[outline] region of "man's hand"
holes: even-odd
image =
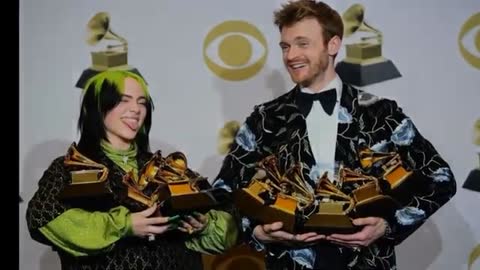
[[[384,235],[385,233],[387,223],[384,219],[376,217],[369,217],[363,218],[354,219],[353,224],[357,226],[364,226],[362,230],[356,233],[352,234],[333,234],[327,237],[326,239],[338,244],[350,247],[364,247],[368,246],[376,240]]]
[[[256,238],[260,241],[264,243],[280,242],[284,244],[291,245],[306,244],[310,244],[319,240],[327,238],[325,235],[320,235],[314,232],[312,232],[301,234],[292,234],[282,230],[283,224],[282,222],[275,222],[271,224],[257,225],[254,229],[253,233]]]

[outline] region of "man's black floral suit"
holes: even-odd
[[[352,169],[360,169],[357,149],[361,146],[366,146],[381,152],[399,152],[405,167],[415,172],[410,181],[408,194],[404,194],[401,208],[393,216],[385,217],[392,229],[392,233],[379,239],[368,247],[357,250],[342,247],[338,247],[343,254],[348,254],[349,269],[396,269],[394,246],[400,243],[410,235],[456,193],[456,182],[449,166],[442,158],[429,141],[422,136],[409,117],[404,114],[394,101],[378,97],[343,83],[338,119],[338,131],[335,158],[337,171],[341,164]],[[306,127],[305,117],[298,108],[297,96],[300,90],[298,86],[287,93],[273,100],[257,106],[238,131],[234,143],[224,161],[215,185],[224,187],[230,190],[241,188],[247,184],[255,172],[255,163],[270,154],[276,154],[281,169],[285,170],[295,163],[299,162],[303,163],[303,172],[306,180],[313,188],[315,180],[320,173],[311,150]],[[242,227],[248,243],[257,249],[266,248],[267,269],[274,266],[267,263],[279,258],[284,261],[283,268],[289,269],[295,261],[298,268],[312,268],[315,264],[315,260],[322,256],[315,247],[292,250],[283,246],[270,244],[265,246],[253,237],[252,230],[258,223],[254,220],[242,216]]]

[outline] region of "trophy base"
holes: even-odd
[[[225,204],[230,199],[227,191],[223,189],[217,188],[205,190],[198,191],[194,191],[182,193],[173,193],[170,186],[170,196],[165,200],[161,203],[160,208],[162,213],[166,215],[174,215],[179,214],[190,213],[194,211],[205,213],[209,210],[218,206]]]
[[[306,221],[302,221],[296,210],[297,201],[292,198],[288,197],[277,196],[276,200],[270,204],[268,204],[256,194],[252,193],[249,189],[244,188],[235,192],[234,203],[241,213],[263,224],[269,224],[281,221],[283,224],[282,230],[291,233],[298,233],[315,232],[323,234],[342,233],[355,233],[359,228],[353,225],[349,216],[337,209],[340,204],[328,203],[320,203],[320,207],[317,213],[310,215]]]
[[[401,77],[400,73],[391,60],[386,59],[380,62],[369,64],[363,64],[351,63],[343,61],[339,62],[336,66],[336,71],[339,75],[343,82],[351,84],[357,86],[364,86],[369,85],[388,80]]]
[[[300,233],[315,232],[319,234],[323,234],[328,235],[337,233],[342,234],[351,234],[359,231],[361,228],[354,225],[349,217],[345,215],[339,215],[337,216],[316,214],[318,215],[312,215],[299,231],[296,232]]]
[[[400,209],[401,205],[395,200],[392,197],[383,195],[377,195],[367,200],[361,201],[356,204],[351,217],[357,218],[370,217],[384,217],[393,216],[396,210]]]
[[[99,196],[110,195],[111,193],[107,187],[107,181],[101,181],[99,182],[91,182],[67,185],[62,191],[59,196],[62,199],[69,199],[87,197],[94,197]]]
[[[285,199],[281,202],[275,201],[273,204],[267,205],[264,200],[254,194],[250,193],[248,189],[243,188],[234,193],[234,202],[239,211],[249,217],[259,221],[264,224],[268,224],[280,221],[283,223],[282,230],[293,233],[296,232],[296,218],[295,216],[296,202],[292,201],[289,204]]]
[[[480,169],[473,169],[469,174],[467,178],[462,187],[470,190],[480,192]]]

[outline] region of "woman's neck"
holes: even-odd
[[[131,141],[126,141],[121,139],[113,138],[107,138],[109,139],[105,142],[109,143],[112,149],[120,151],[124,151],[130,149],[132,146],[133,145]]]

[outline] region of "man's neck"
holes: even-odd
[[[317,93],[324,89],[330,82],[336,78],[336,73],[333,67],[329,66],[325,72],[318,77],[316,79],[308,88],[312,91]]]

